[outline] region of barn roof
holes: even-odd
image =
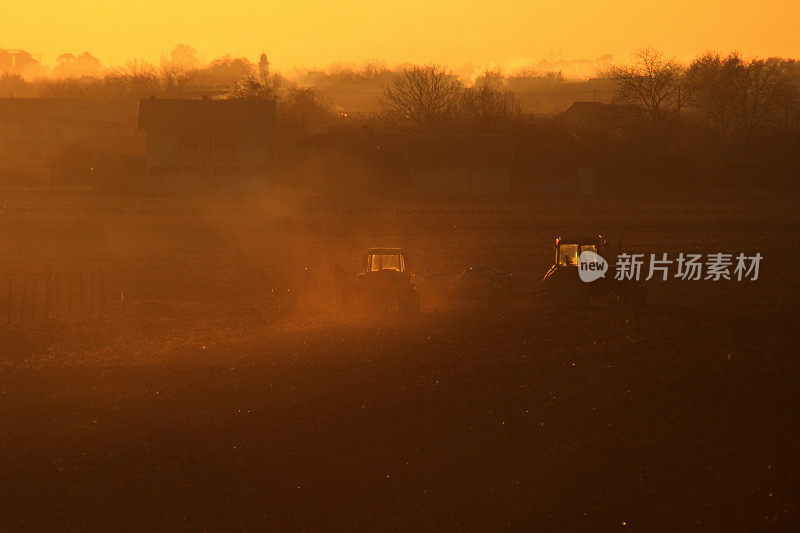
[[[601,244],[607,242],[604,236],[600,234],[585,234],[575,233],[573,234],[567,234],[561,235],[556,238],[556,245],[561,244]]]
[[[388,255],[393,254],[404,253],[402,248],[370,248],[367,250],[367,254],[374,254],[379,255],[383,254]]]
[[[513,161],[513,143],[512,136],[507,134],[485,134],[481,135],[420,135],[407,137],[406,152],[408,166],[412,168],[433,167],[510,166]]]
[[[558,116],[563,119],[574,120],[613,120],[622,117],[628,117],[640,113],[640,111],[636,106],[630,105],[621,105],[598,102],[579,101],[574,103]]]
[[[87,124],[114,126],[123,126],[127,122],[123,116],[101,105],[81,99],[71,98],[0,98],[0,121],[30,122],[36,120],[44,120],[80,124]]]
[[[205,129],[231,131],[265,132],[274,119],[275,109],[274,102],[263,100],[221,100],[199,99],[159,99],[151,98],[141,100],[139,105],[138,126],[139,131],[159,130],[171,130],[175,131]]]

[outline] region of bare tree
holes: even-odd
[[[618,97],[621,102],[632,104],[644,108],[654,123],[669,115],[679,111],[685,96],[681,91],[681,85],[683,77],[683,67],[672,59],[665,59],[662,52],[649,48],[636,53],[636,59],[632,65],[610,67],[608,74],[617,84]]]
[[[118,76],[128,94],[138,97],[143,97],[160,93],[161,84],[155,69],[153,65],[145,61],[137,59],[131,59],[119,73]]]
[[[476,78],[472,86],[475,87],[487,87],[498,90],[504,89],[506,85],[505,80],[505,76],[499,70],[486,70],[484,73]]]
[[[160,74],[163,92],[169,96],[181,96],[186,90],[192,77],[192,70],[178,63],[170,63],[162,66],[160,70]]]
[[[497,77],[488,72],[474,85],[464,90],[461,95],[458,108],[460,118],[466,122],[471,129],[482,132],[494,132],[499,131],[511,124],[519,115],[520,107],[513,92],[502,90]]]
[[[769,119],[781,114],[790,97],[790,88],[784,75],[780,59],[744,61],[738,53],[732,53],[723,59],[719,54],[708,53],[694,60],[687,73],[688,85],[692,99],[696,106],[705,112],[710,119],[720,130],[726,142],[731,143],[748,140],[761,127],[765,126]]]
[[[235,82],[231,89],[223,95],[223,99],[250,99],[273,100],[277,98],[276,92],[270,84],[261,82],[254,76],[249,76]]]
[[[4,74],[0,74],[0,95],[5,96],[26,96],[32,92],[32,84],[26,81],[20,73],[6,73]]]
[[[408,67],[393,78],[383,92],[379,101],[380,108],[387,119],[423,133],[430,133],[438,130],[452,117],[462,86],[456,77],[441,67],[433,65]]]
[[[253,77],[258,73],[255,65],[245,58],[227,55],[213,60],[206,68],[199,69],[198,74],[204,83],[232,86],[238,81],[244,79]]]
[[[305,132],[313,125],[320,127],[324,125],[330,111],[330,106],[328,102],[323,99],[315,89],[311,88],[291,88],[280,101],[280,110],[283,119],[292,124],[301,132]]]

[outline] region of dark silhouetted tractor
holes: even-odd
[[[358,311],[371,313],[383,312],[413,313],[420,309],[420,299],[416,290],[414,276],[408,271],[408,257],[400,248],[370,248],[363,257],[363,271],[357,277],[355,282],[345,294],[345,302],[351,302],[357,306]]]
[[[543,279],[549,297],[556,307],[573,309],[585,306],[590,299],[598,297],[611,296],[621,303],[630,306],[642,305],[645,300],[645,292],[639,280],[616,280],[614,270],[614,259],[610,256],[607,240],[601,235],[568,235],[558,237],[555,242],[555,260]],[[608,270],[605,275],[590,282],[582,282],[579,271],[579,259],[581,254],[588,251],[597,254],[608,262]]]

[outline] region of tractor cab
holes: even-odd
[[[415,311],[419,309],[419,297],[416,292],[414,276],[408,271],[408,257],[401,248],[370,248],[362,258],[363,266],[363,272],[358,275],[354,296],[361,301],[363,307],[369,307],[375,309],[397,309],[401,311]]]
[[[555,295],[558,302],[563,306],[570,304],[577,305],[577,301],[581,299],[577,296],[589,287],[580,282],[578,271],[580,253],[590,251],[602,255],[606,254],[608,247],[605,237],[599,234],[593,235],[563,235],[556,238],[555,243],[555,255],[553,264],[546,273],[543,280],[551,295]],[[593,284],[591,289],[595,289],[604,284],[601,279],[600,282]]]
[[[583,306],[589,298],[608,293],[627,305],[641,305],[645,299],[644,288],[637,282],[616,281],[613,277],[602,277],[591,282],[581,282],[578,270],[580,254],[588,250],[608,259],[608,244],[605,236],[597,235],[567,235],[556,238],[554,263],[545,274],[543,281],[552,301],[559,308],[575,308]]]
[[[407,269],[407,257],[401,248],[370,248],[363,257],[364,273],[367,275],[382,271],[395,271],[401,273],[406,273]]]
[[[597,235],[571,236],[559,236],[555,242],[555,260],[552,268],[578,267],[580,254],[587,250],[602,255],[608,251],[608,245],[606,239],[601,235]]]

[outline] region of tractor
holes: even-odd
[[[415,286],[415,276],[408,271],[408,257],[401,248],[370,248],[362,258],[363,270],[356,278],[355,283],[345,295],[345,299],[355,304],[359,310],[371,312],[396,312],[406,314],[416,312],[420,309],[420,299]]]
[[[637,280],[618,280],[614,278],[613,267],[614,263],[609,254],[609,248],[606,238],[598,234],[596,235],[571,235],[558,237],[555,242],[555,261],[543,278],[544,283],[551,301],[559,308],[578,308],[584,306],[589,299],[605,296],[611,296],[616,300],[628,306],[638,306],[645,302],[645,290]],[[600,255],[608,261],[610,270],[606,275],[590,282],[581,281],[579,271],[579,259],[581,254],[587,251]]]

